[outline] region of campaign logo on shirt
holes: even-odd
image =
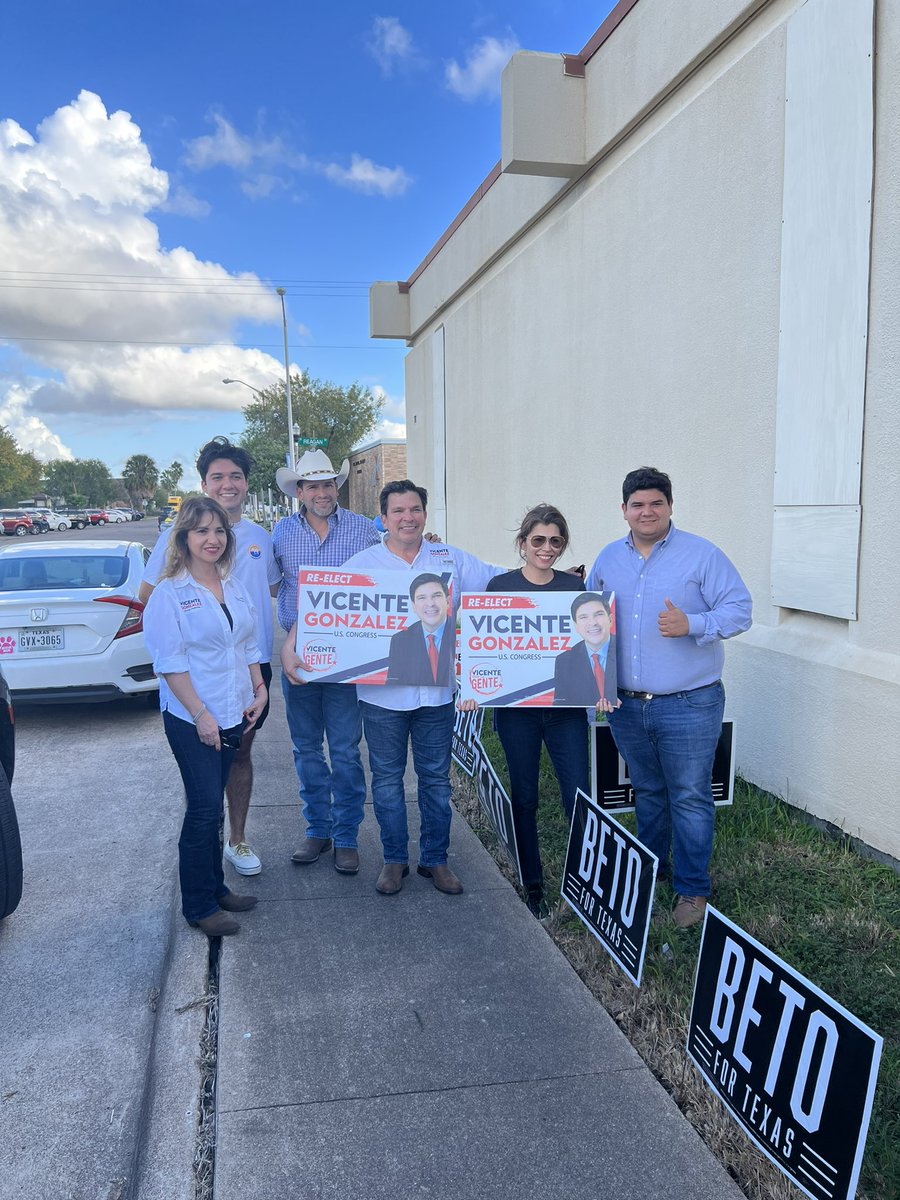
[[[438,556],[446,558],[450,558],[450,549],[445,546],[436,546],[430,543],[429,544],[429,551],[432,556]]]
[[[251,558],[255,559],[259,559],[263,553],[261,549],[257,544],[253,544],[248,547],[248,553]]]
[[[180,601],[180,608],[185,612],[202,608],[202,600],[198,597],[193,597]]]

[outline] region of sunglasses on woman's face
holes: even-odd
[[[543,547],[548,541],[551,548],[556,550],[560,550],[564,547],[565,543],[564,539],[560,536],[556,535],[551,536],[543,535],[531,535],[528,540],[530,545],[535,549]]]

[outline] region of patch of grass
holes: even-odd
[[[732,807],[718,810],[712,870],[714,905],[884,1037],[884,1047],[857,1196],[862,1200],[900,1199],[900,878],[889,868],[862,858],[848,840],[818,831],[784,802],[738,779]],[[671,919],[672,890],[658,886],[641,988],[636,990],[562,900],[548,930],[593,994],[601,1001],[713,1151],[752,1200],[793,1200],[801,1195],[751,1143],[724,1110],[686,1056],[685,1045],[701,926],[679,931]],[[542,760],[538,820],[547,896],[558,895],[569,834],[555,777],[545,751]],[[454,800],[510,881],[515,882],[503,851],[482,815],[471,780],[457,772]],[[482,740],[505,785],[509,785],[503,753],[486,720]],[[619,818],[634,831],[634,817],[625,813]]]

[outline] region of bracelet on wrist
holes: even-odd
[[[254,696],[261,688],[265,687],[265,681],[259,681],[261,682],[254,687]]]
[[[195,725],[201,716],[207,711],[205,703],[203,703],[197,712],[193,715],[192,720]]]

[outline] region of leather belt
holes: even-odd
[[[717,685],[721,681],[713,681],[712,683],[693,689],[685,689],[679,692],[667,693],[652,693],[618,688],[617,692],[619,696],[644,701],[649,701],[655,698],[660,698],[677,695],[687,694]]]

